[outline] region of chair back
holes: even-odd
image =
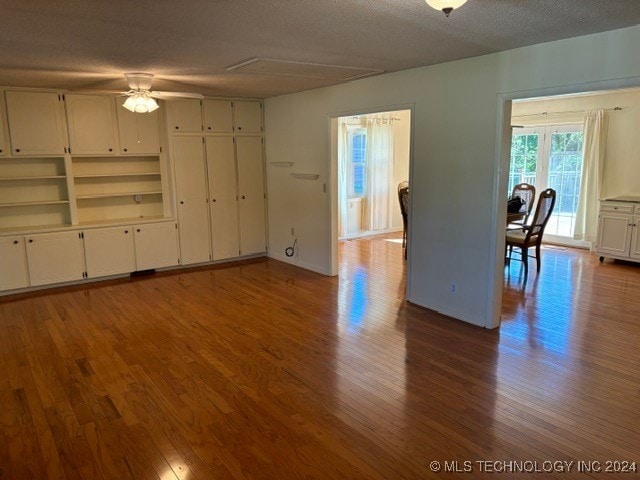
[[[540,193],[535,213],[532,221],[529,227],[527,237],[537,236],[541,239],[545,228],[549,220],[556,202],[556,191],[553,189],[547,189]]]
[[[404,224],[406,225],[408,213],[409,205],[409,187],[407,181],[403,181],[398,184],[398,197],[402,216]]]
[[[517,196],[521,198],[525,203],[526,218],[524,220],[524,224],[531,213],[533,209],[536,192],[535,186],[525,183],[521,183],[514,186],[511,197],[513,198]]]

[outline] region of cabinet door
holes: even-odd
[[[84,244],[88,277],[92,278],[127,273],[135,271],[135,259],[133,226],[124,226],[122,227],[114,227],[94,229],[84,231]]]
[[[640,216],[634,217],[633,225],[631,246],[630,253],[630,257],[636,259],[640,259]]]
[[[158,110],[150,113],[134,113],[124,108],[121,99],[116,99],[120,150],[122,154],[156,154],[160,153],[159,123],[159,117]]]
[[[0,237],[0,290],[8,290],[27,287],[29,284],[27,272],[27,266],[25,249],[24,244],[24,237]]]
[[[176,194],[178,202],[178,210],[180,249],[180,256],[182,265],[204,262],[211,260],[209,225],[209,216],[207,199],[206,168],[204,149],[201,136],[193,137],[176,137],[173,142],[173,158],[176,174]]]
[[[117,150],[115,126],[116,122],[113,99],[107,96],[79,95],[66,94],[65,98],[70,144],[74,155],[94,154],[98,155],[115,155]]]
[[[610,254],[616,256],[629,256],[633,221],[631,216],[601,212],[599,216],[599,222],[597,248],[598,253],[605,254]]]
[[[204,131],[207,133],[228,133],[233,132],[233,110],[231,101],[223,100],[203,100],[203,120]]]
[[[234,101],[234,120],[236,133],[260,133],[263,131],[262,122],[262,112],[261,103],[258,101]]]
[[[135,240],[136,270],[140,271],[178,265],[178,254],[176,228],[174,222],[159,223],[140,225],[135,227]]]
[[[7,91],[5,94],[12,151],[13,155],[21,156],[44,155],[64,155],[66,146],[64,123],[64,117],[61,96],[55,93],[15,91]]]
[[[266,252],[266,235],[264,181],[264,173],[262,147],[262,139],[258,137],[236,137],[237,146],[238,178],[239,206],[240,248],[242,255]]]
[[[29,277],[32,286],[36,286],[77,280],[83,278],[85,264],[84,259],[83,243],[78,231],[32,235],[26,236],[26,241]]]
[[[170,110],[170,116],[171,120],[170,125],[170,129],[175,132],[202,132],[202,116],[200,100],[194,99],[183,99],[181,100],[172,100],[168,102]]]
[[[239,253],[237,177],[233,137],[207,137],[206,142],[207,160],[210,200],[213,260],[217,260],[237,257]]]

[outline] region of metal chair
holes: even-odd
[[[521,260],[524,266],[525,278],[528,274],[528,268],[529,248],[535,247],[536,251],[537,271],[539,274],[541,267],[541,258],[540,249],[544,231],[554,208],[556,200],[556,191],[552,189],[547,189],[540,194],[534,216],[530,225],[525,225],[516,230],[508,230],[506,236],[506,245],[509,251],[508,256],[510,262],[514,246],[520,248],[521,252]]]

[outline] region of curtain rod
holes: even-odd
[[[587,110],[575,110],[577,111],[554,112],[550,112],[546,111],[544,112],[512,116],[512,118],[520,118],[534,116],[562,115],[576,114],[581,113],[586,113]],[[622,107],[615,107],[611,108],[607,108],[602,110],[609,111],[623,111]]]

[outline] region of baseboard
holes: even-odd
[[[364,232],[353,234],[343,236],[338,239],[341,240],[346,240],[358,238],[362,238],[372,236],[385,234],[401,232],[403,231],[403,227],[393,227],[387,229],[372,231]]]
[[[286,257],[285,255],[279,254],[273,252],[269,252],[267,257],[295,266],[321,274],[327,276],[331,276],[331,273],[324,267],[313,264],[298,261],[295,256],[293,257]]]
[[[462,321],[482,328],[487,328],[486,323],[484,318],[480,318],[468,311],[450,306],[438,304],[433,304],[428,302],[423,299],[419,298],[414,295],[407,299],[409,302],[419,306],[436,312],[456,320]]]

